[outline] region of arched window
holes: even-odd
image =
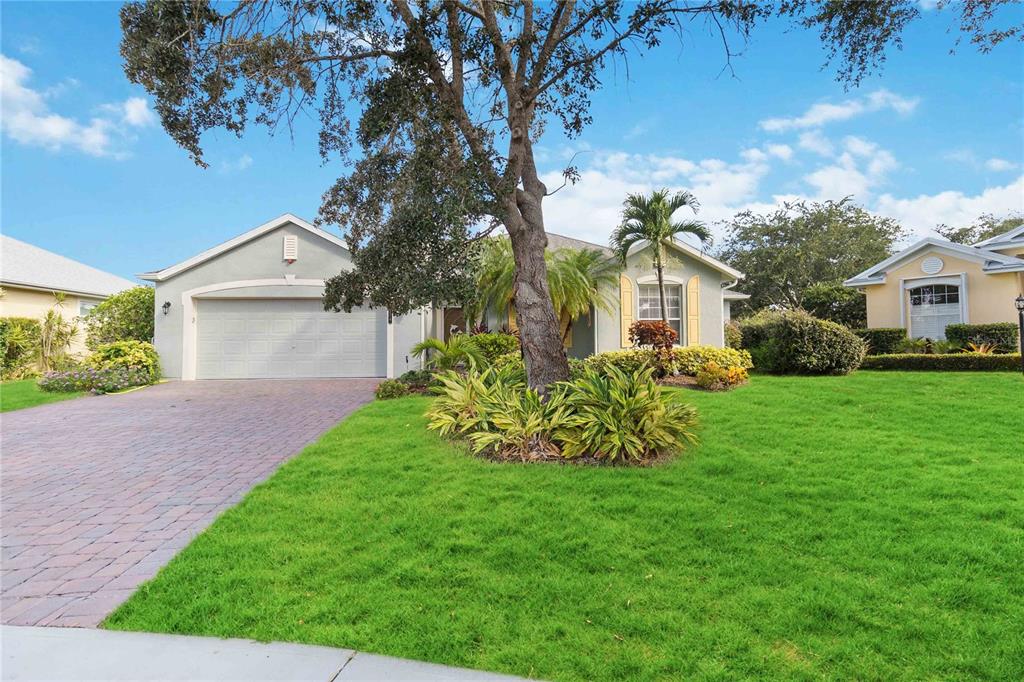
[[[961,322],[960,289],[957,285],[941,284],[932,284],[909,289],[910,307],[910,337],[915,338],[945,339],[945,329],[947,325]]]

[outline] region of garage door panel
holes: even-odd
[[[197,311],[197,378],[270,378],[383,376],[386,365],[385,325],[382,311],[356,309],[351,313],[324,312],[317,300],[275,299],[199,300]]]

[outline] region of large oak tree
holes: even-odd
[[[375,302],[368,269],[381,266],[384,253],[395,269],[414,267],[423,250],[450,259],[452,253],[436,244],[466,245],[501,225],[509,234],[516,262],[515,302],[530,385],[541,388],[569,373],[547,284],[543,202],[549,191],[538,171],[533,147],[547,126],[558,125],[570,136],[580,135],[589,122],[590,99],[609,60],[652,48],[697,26],[723,38],[717,61],[728,60],[756,24],[776,16],[818,32],[841,81],[854,84],[878,65],[919,11],[915,0],[836,1],[784,0],[775,3],[722,0],[561,1],[505,0],[440,0],[433,2],[354,0],[252,0],[220,5],[204,0],[127,3],[121,14],[126,75],[151,93],[165,130],[202,165],[201,136],[209,128],[223,128],[241,135],[252,120],[274,128],[288,125],[304,111],[316,111],[320,125],[319,148],[325,160],[338,153],[348,171],[324,196],[320,220],[339,225],[353,248],[358,275],[333,281],[331,307],[348,309],[365,298],[394,312],[435,300],[429,283],[443,267],[432,268],[431,276],[412,283],[394,276]],[[990,29],[992,10],[1001,0],[973,0],[957,6],[962,28],[982,50],[1015,34],[1016,29]],[[358,252],[379,241],[366,263]],[[425,197],[433,204],[428,212],[413,210]]]

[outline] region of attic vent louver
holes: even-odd
[[[290,235],[283,238],[283,260],[290,264],[297,260],[297,236]]]

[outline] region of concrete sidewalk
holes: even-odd
[[[0,630],[0,676],[4,680],[80,681],[84,680],[125,681],[268,681],[365,682],[387,680],[410,682],[512,682],[520,678],[325,647],[282,643],[262,643],[246,640],[81,629],[2,626]]]

